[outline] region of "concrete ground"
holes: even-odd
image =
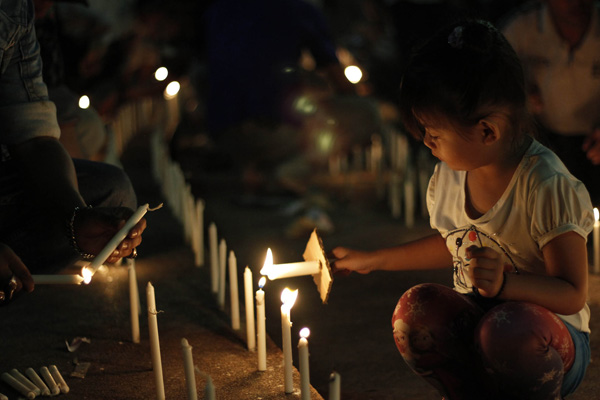
[[[147,215],[148,225],[136,264],[142,309],[145,310],[145,286],[151,280],[156,292],[164,378],[167,399],[186,399],[180,340],[185,337],[192,346],[195,364],[214,381],[218,399],[299,399],[299,392],[284,395],[281,361],[280,294],[284,286],[299,290],[298,300],[291,313],[293,338],[298,338],[298,330],[307,325],[310,329],[310,368],[313,399],[327,398],[329,374],[335,370],[342,376],[342,400],[433,400],[441,397],[426,384],[411,373],[397,352],[391,334],[390,318],[398,297],[408,288],[419,282],[451,283],[447,272],[409,273],[375,273],[365,276],[335,277],[328,303],[322,305],[312,279],[303,277],[268,282],[265,288],[268,341],[268,371],[256,371],[256,354],[245,350],[245,332],[231,330],[228,305],[221,311],[211,293],[208,267],[194,268],[192,252],[183,243],[181,228],[167,207]],[[54,364],[61,370],[70,387],[70,393],[62,396],[75,399],[152,399],[155,395],[145,312],[140,316],[141,344],[131,343],[127,274],[125,267],[110,267],[97,275],[89,286],[39,286],[31,295],[23,295],[11,305],[0,309],[0,372]],[[289,228],[296,217],[283,211],[292,199],[248,204],[240,195],[236,179],[226,171],[207,171],[194,167],[193,160],[184,160],[183,166],[195,195],[206,200],[205,223],[216,222],[219,234],[237,256],[239,283],[246,264],[253,270],[256,283],[268,246],[272,249],[276,263],[300,261],[310,231],[291,236]],[[387,207],[361,178],[352,178],[339,190],[330,193],[328,211],[336,230],[321,237],[327,250],[339,245],[368,249],[389,246],[431,233],[425,219],[420,218],[412,229],[405,228],[402,221],[391,218]],[[159,189],[151,178],[147,137],[142,135],[132,142],[124,153],[123,162],[136,187],[140,203],[156,204],[162,201]],[[600,398],[600,366],[596,358],[600,351],[600,277],[591,275],[589,305],[592,311],[592,362],[582,386],[570,399],[579,400]],[[89,338],[75,352],[68,352],[65,342],[78,337]],[[77,364],[90,363],[85,378],[70,377]],[[16,400],[17,394],[0,382],[0,392]],[[204,376],[197,373],[199,399],[203,398]],[[294,370],[296,390],[299,385],[299,374]],[[294,359],[297,367],[297,355],[294,345]],[[243,301],[241,310],[244,323]]]

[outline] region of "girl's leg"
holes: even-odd
[[[535,400],[561,399],[561,388],[564,374],[572,367],[575,356],[575,350],[571,336],[565,324],[555,314],[540,306],[528,303],[516,302],[507,302],[493,308],[483,317],[477,330],[477,340],[487,372],[493,377],[501,391],[507,394],[502,398]]]
[[[484,312],[469,297],[458,293],[447,287],[435,284],[422,284],[409,289],[400,299],[395,309],[392,320],[394,336],[397,347],[404,359],[413,371],[424,378],[448,399],[492,399],[495,397],[486,390],[485,379],[482,366],[474,345],[474,331]]]

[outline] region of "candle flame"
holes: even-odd
[[[284,307],[289,311],[293,306],[296,300],[298,295],[298,291],[297,289],[293,291],[286,287],[282,292],[281,296],[281,300],[282,302]]]
[[[600,213],[598,209],[599,208],[595,208],[593,209],[595,221],[599,221],[600,217]]]
[[[270,248],[268,248],[264,264],[260,272],[263,275],[267,275],[268,277],[272,270],[273,264],[273,257],[272,252]]]
[[[92,279],[93,273],[89,268],[85,267],[83,267],[81,271],[81,274],[83,278],[83,282],[86,284],[88,284],[90,283]]]
[[[266,282],[266,277],[265,276],[261,277],[261,278],[258,283],[259,288],[262,289],[264,286]]]
[[[305,327],[301,329],[299,333],[300,337],[304,338],[308,338],[310,334],[310,329],[306,327]]]

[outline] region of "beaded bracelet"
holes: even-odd
[[[79,211],[83,209],[91,209],[93,206],[89,205],[85,207],[76,206],[74,209],[68,224],[68,234],[71,246],[75,249],[84,260],[87,260],[95,258],[95,255],[82,251],[78,244],[76,240],[75,233],[74,225],[75,219]]]

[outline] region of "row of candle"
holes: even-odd
[[[62,393],[67,394],[70,390],[58,369],[54,364],[48,367],[44,366],[40,368],[40,373],[43,379],[37,373],[33,368],[27,368],[24,375],[17,369],[13,369],[0,375],[0,379],[22,395],[29,399],[33,399],[38,396],[54,396]],[[8,400],[8,397],[0,393],[0,400]]]

